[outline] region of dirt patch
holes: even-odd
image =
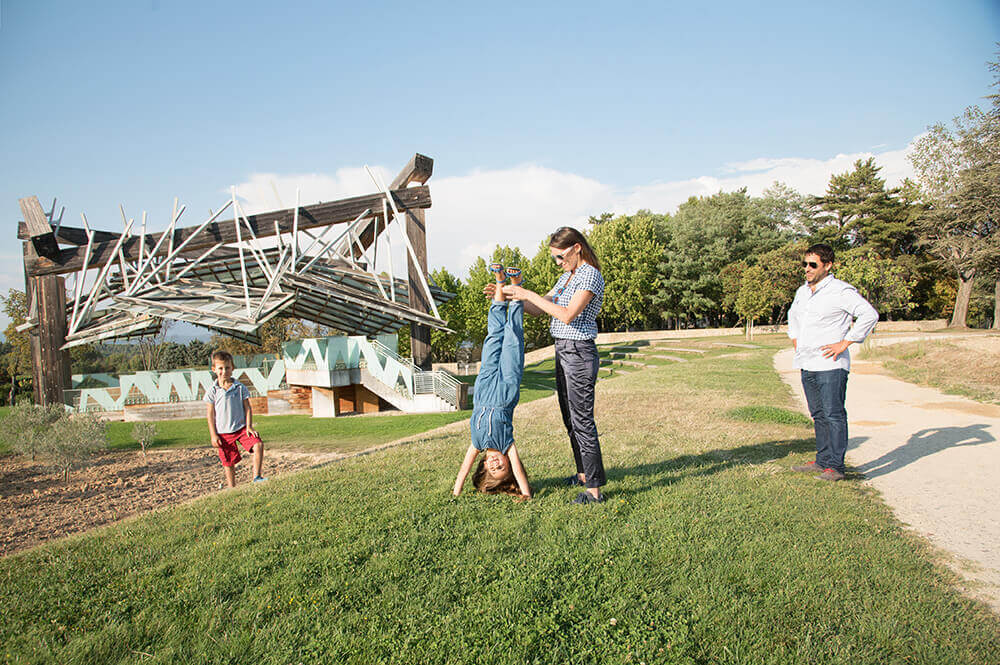
[[[89,467],[73,471],[67,484],[63,483],[61,474],[42,464],[12,455],[0,456],[0,555],[6,555],[54,539],[117,521],[125,517],[222,490],[222,470],[214,450],[208,448],[153,451],[144,456],[138,452],[113,452],[99,455]],[[319,456],[267,450],[264,461],[264,475],[271,477],[313,465],[324,460]],[[246,458],[236,468],[237,485],[250,481],[250,460]]]

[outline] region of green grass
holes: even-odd
[[[468,439],[464,433],[442,436],[220,494],[5,558],[0,563],[0,653],[8,662],[107,663],[483,663],[895,663],[960,664],[997,663],[1000,633],[995,616],[954,590],[954,578],[924,542],[906,532],[876,496],[855,480],[829,485],[786,469],[812,455],[811,429],[801,424],[731,421],[725,414],[742,404],[791,408],[791,395],[770,367],[775,344],[738,358],[721,356],[645,370],[598,384],[597,417],[609,478],[604,505],[570,506],[575,491],[561,484],[573,463],[555,402],[519,408],[514,431],[537,498],[525,505],[469,491],[455,500],[448,494]]]
[[[811,420],[799,412],[784,408],[772,406],[744,406],[731,409],[725,415],[736,420],[761,423],[774,423],[810,425]]]
[[[331,418],[313,418],[307,415],[255,416],[254,423],[269,448],[313,452],[354,452],[423,432],[469,417],[469,412],[406,414],[389,413],[380,415]],[[208,430],[205,418],[163,421],[156,422],[158,432],[154,447],[186,447],[208,445]],[[131,435],[134,422],[111,422],[108,426],[109,445],[112,449],[133,450],[140,448]]]

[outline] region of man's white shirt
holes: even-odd
[[[788,315],[788,336],[797,341],[793,367],[810,371],[824,371],[838,369],[850,370],[850,358],[849,347],[836,358],[824,358],[821,347],[845,340],[860,343],[872,332],[878,320],[878,313],[859,293],[853,286],[828,274],[812,291],[808,284],[803,284],[797,291]]]

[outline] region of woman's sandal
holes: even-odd
[[[576,498],[571,502],[577,504],[582,504],[599,503],[604,501],[604,497],[603,495],[599,498],[594,497],[593,495],[588,492],[580,492]]]

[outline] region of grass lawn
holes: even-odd
[[[313,452],[354,452],[439,427],[446,424],[468,418],[469,411],[434,414],[388,414],[376,416],[358,416],[335,418],[313,418],[307,415],[255,416],[254,422],[269,448]],[[162,421],[157,422],[158,433],[154,447],[182,447],[208,445],[208,430],[205,418]],[[111,422],[108,426],[109,446],[113,449],[139,449],[132,437],[133,422]]]
[[[792,399],[770,366],[773,347],[642,370],[598,385],[597,416],[609,478],[605,504],[577,507],[562,479],[572,471],[571,455],[554,399],[518,407],[514,432],[537,497],[527,504],[467,491],[456,500],[448,493],[468,441],[464,433],[438,437],[217,495],[0,559],[0,656],[17,663],[587,663],[875,663],[998,663],[1000,628],[994,614],[953,590],[954,577],[923,541],[905,532],[874,493],[852,479],[831,486],[787,468],[812,456],[811,428],[785,416]]]

